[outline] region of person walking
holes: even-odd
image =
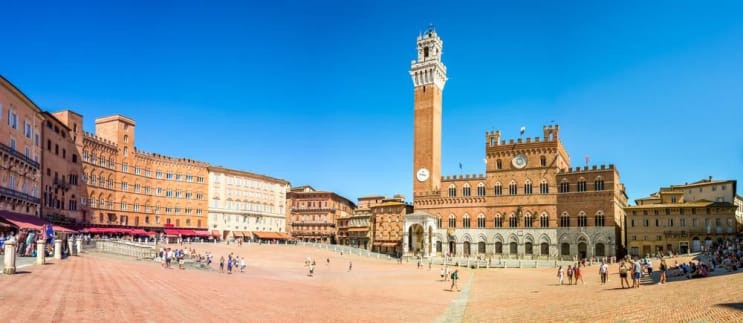
[[[608,264],[604,261],[602,261],[600,266],[599,268],[599,272],[601,280],[601,284],[603,285],[606,284],[608,276]]]
[[[348,269],[349,273],[352,269],[352,263],[353,262],[349,261],[349,265]]]
[[[574,268],[575,281],[575,285],[577,285],[578,281],[579,279],[584,286],[585,282],[583,280],[581,265],[580,264],[576,264]]]
[[[570,285],[574,284],[573,283],[574,270],[572,266],[570,265],[569,264],[567,268],[568,284]]]
[[[440,272],[440,276],[442,281],[445,281],[446,271],[444,267],[442,265]]]
[[[563,270],[562,266],[559,266],[557,273],[557,277],[559,281],[559,285],[563,285]]]
[[[220,261],[220,265],[219,263],[220,269],[220,273],[224,273],[224,270],[225,260],[224,256],[221,256]]]
[[[639,288],[640,286],[640,279],[642,272],[642,266],[638,260],[634,260],[632,266],[633,289],[634,288]]]
[[[458,276],[458,269],[455,269],[453,273],[452,271],[451,278],[452,282],[451,284],[450,291],[453,291],[454,287],[456,287],[458,292],[460,291],[459,287],[457,286]]]
[[[662,257],[661,256],[660,265],[660,284],[665,284],[666,280],[666,272],[668,268],[667,267],[666,259]]]

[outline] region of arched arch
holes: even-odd
[[[471,188],[469,183],[464,183],[463,188],[463,192],[462,196],[466,197],[471,196]]]
[[[487,236],[484,233],[480,233],[479,236],[479,240],[483,242],[487,242],[486,243],[488,242]]]
[[[540,243],[544,243],[551,244],[551,240],[549,236],[548,235],[544,233],[539,236],[539,240],[538,240]]]
[[[465,233],[462,237],[462,241],[471,242],[472,242],[472,238],[469,233]]]
[[[448,188],[448,196],[451,197],[456,197],[456,185],[452,184],[450,184]]]
[[[483,182],[479,182],[477,186],[477,196],[485,196],[485,184]]]
[[[492,241],[495,242],[504,242],[504,239],[502,235],[498,233],[497,233],[493,235]]]

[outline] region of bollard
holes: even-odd
[[[46,244],[44,240],[38,240],[37,243],[37,256],[36,263],[40,265],[44,265],[46,256],[45,253]]]
[[[54,240],[54,259],[62,260],[62,240],[58,239]]]
[[[8,275],[15,274],[16,270],[16,264],[15,266],[16,258],[16,241],[6,241],[5,244],[4,267],[3,273]]]
[[[72,238],[68,238],[68,241],[67,239],[69,254],[70,256],[75,255],[77,254],[77,250],[75,250],[74,245],[74,241]]]
[[[78,255],[78,256],[82,254],[82,238],[78,237],[75,242],[76,244],[76,255]]]

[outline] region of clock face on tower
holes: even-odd
[[[416,176],[417,180],[421,182],[425,182],[429,177],[430,174],[428,169],[424,168],[421,168],[417,171]]]
[[[513,158],[512,163],[514,167],[520,169],[525,167],[527,163],[527,157],[523,154],[518,154]]]

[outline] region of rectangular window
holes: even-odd
[[[24,121],[24,134],[27,138],[31,139],[33,135],[32,130],[32,125],[27,121],[28,120]]]
[[[128,171],[128,164],[126,163],[122,163],[122,172],[127,173]]]
[[[10,110],[8,112],[8,125],[13,129],[17,129],[18,118],[16,113]]]
[[[679,224],[681,227],[685,227],[686,226],[686,222],[685,220],[687,219],[683,218],[680,218],[679,220]]]
[[[158,179],[162,179],[163,175],[161,171],[156,171],[156,178]]]
[[[126,191],[128,190],[128,186],[127,182],[122,182],[121,185],[121,189],[122,191]]]
[[[166,173],[166,179],[168,180],[172,180],[173,178],[173,174],[171,173]]]

